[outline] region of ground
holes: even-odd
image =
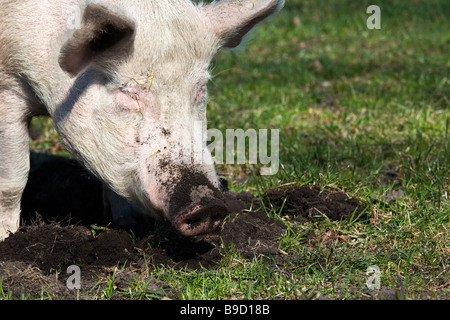
[[[356,219],[360,218],[365,206],[344,193],[305,186],[271,189],[260,200],[249,193],[227,193],[228,202],[233,202],[237,212],[228,216],[221,228],[217,232],[192,239],[183,238],[172,232],[168,226],[163,238],[155,232],[156,225],[151,226],[138,240],[133,233],[113,227],[103,215],[100,183],[74,162],[60,157],[51,157],[36,165],[34,161],[23,202],[23,223],[19,231],[9,236],[0,246],[0,277],[3,294],[11,298],[41,298],[50,297],[57,299],[96,298],[108,290],[108,285],[112,285],[108,298],[125,299],[128,288],[139,285],[143,286],[147,296],[150,292],[156,298],[176,298],[179,292],[167,283],[152,279],[148,270],[156,265],[190,269],[213,268],[219,265],[231,246],[247,259],[259,256],[271,256],[283,263],[290,257],[282,257],[283,249],[278,241],[288,228],[282,221],[268,216],[265,212],[248,210],[266,198],[278,211],[291,216],[297,221],[306,221],[317,218],[340,220],[347,219],[352,216]],[[82,290],[68,290],[66,283],[71,274],[65,271],[71,265],[78,265],[81,269]],[[60,185],[51,194],[48,190],[56,185]],[[111,227],[101,227],[96,224]]]

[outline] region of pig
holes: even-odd
[[[241,44],[245,35],[259,23],[280,10],[284,4],[284,0],[226,0],[195,4],[188,0],[102,0],[98,1],[78,0],[53,1],[49,0],[0,0],[1,15],[0,22],[0,241],[19,228],[21,196],[26,185],[30,166],[28,129],[31,117],[42,115],[50,116],[65,147],[73,157],[105,184],[105,202],[117,221],[137,212],[168,222],[180,236],[192,237],[213,231],[221,224],[228,211],[212,159],[204,137],[207,128],[206,115],[207,83],[210,77],[209,66],[216,53],[223,48],[235,48]],[[197,161],[186,161],[186,150],[196,150]],[[202,138],[195,137],[194,127],[200,127]]]

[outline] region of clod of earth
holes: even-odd
[[[340,220],[353,217],[353,220],[360,219],[364,219],[365,215],[364,210],[365,206],[357,200],[352,198],[346,194],[328,189],[321,190],[318,186],[310,187],[306,186],[284,189],[278,188],[272,189],[267,191],[263,198],[266,207],[272,209],[281,214],[293,217],[299,222],[306,221],[312,218],[319,217],[327,217],[332,220]]]
[[[269,217],[263,212],[259,211],[253,212],[249,211],[239,213],[231,217],[229,222],[225,224],[220,233],[223,242],[226,247],[233,247],[234,249],[242,252],[244,257],[251,258],[255,255],[278,255],[278,248],[279,244],[278,239],[285,231],[286,227],[280,220]]]

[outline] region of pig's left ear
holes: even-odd
[[[246,34],[257,24],[271,15],[278,12],[284,6],[284,0],[223,0],[218,2],[214,2],[201,8],[205,13],[215,33],[221,42],[221,47],[233,48],[239,45]]]
[[[59,59],[59,64],[63,70],[73,77],[80,73],[90,65],[97,57],[104,56],[110,59],[119,59],[121,55],[125,54],[129,51],[135,32],[135,24],[133,20],[118,12],[108,6],[96,3],[90,3],[85,9],[81,24],[63,46],[60,52]]]

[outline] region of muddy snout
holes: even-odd
[[[222,222],[228,212],[225,206],[222,204],[215,203],[204,206],[198,206],[177,218],[174,223],[174,227],[179,234],[190,237],[207,233],[214,231]]]
[[[172,210],[176,211],[171,213],[173,218],[171,222],[174,228],[179,234],[189,237],[203,234],[211,232],[220,226],[226,216],[229,212],[225,204],[223,196],[218,190],[211,189],[207,186],[202,185],[191,189],[189,196],[189,202],[184,206],[174,206]]]

